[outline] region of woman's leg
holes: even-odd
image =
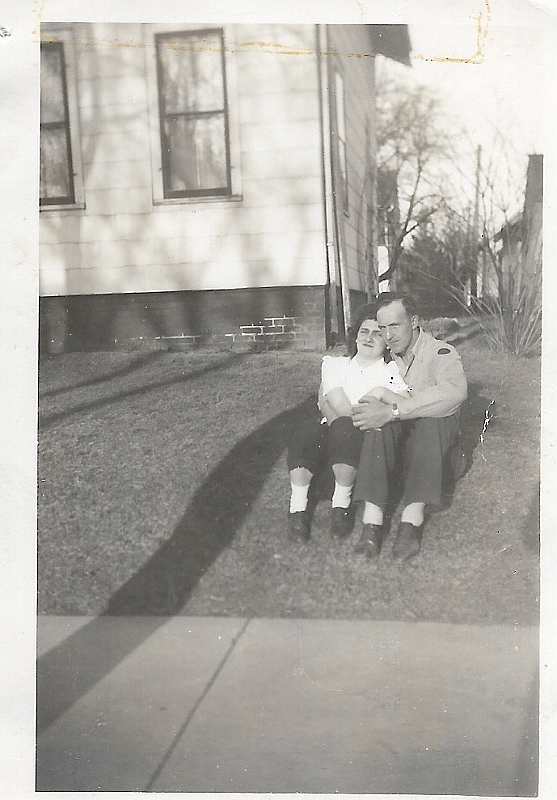
[[[291,492],[289,512],[292,513],[305,511],[307,507],[309,490],[313,474],[306,467],[297,467],[290,471]]]
[[[350,505],[352,490],[356,479],[357,471],[355,468],[347,464],[336,463],[331,466],[335,477],[335,486],[332,498],[332,507],[341,507],[346,508]]]
[[[309,537],[309,522],[306,514],[310,484],[326,454],[327,433],[326,426],[320,424],[320,418],[317,414],[292,430],[287,453],[287,464],[289,469],[291,489],[289,509],[289,531],[291,538],[307,541]]]
[[[350,534],[353,521],[349,514],[353,487],[356,479],[361,447],[362,433],[355,427],[349,417],[340,417],[332,423],[329,429],[329,456],[335,480],[335,486],[331,502],[332,506],[331,531],[334,536],[344,538]]]
[[[352,491],[357,475],[357,466],[359,462],[362,438],[362,432],[354,426],[350,417],[338,417],[329,428],[329,458],[335,478],[335,488],[332,500],[332,506],[346,508],[350,505]]]

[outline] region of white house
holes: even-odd
[[[41,67],[40,291],[41,348],[47,353],[71,349],[107,349],[179,335],[217,336],[236,332],[240,325],[261,324],[324,346],[345,332],[353,306],[375,288],[377,257],[375,214],[374,59],[378,53],[409,64],[409,40],[407,26],[246,24],[190,25],[65,23],[42,26]]]

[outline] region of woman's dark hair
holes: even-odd
[[[357,310],[352,323],[348,330],[346,346],[347,354],[351,359],[356,353],[356,339],[360,328],[363,322],[367,319],[376,319],[377,303],[373,302],[362,306]]]

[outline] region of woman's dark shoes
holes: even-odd
[[[419,554],[421,547],[423,526],[415,526],[409,522],[401,522],[398,531],[393,548],[393,559],[398,562],[403,563],[407,562],[415,558]]]
[[[306,511],[290,512],[288,520],[289,524],[288,531],[290,540],[301,541],[305,542],[309,541],[310,533],[309,519]]]
[[[373,524],[364,524],[361,537],[355,548],[355,554],[364,555],[367,559],[372,561],[377,560],[380,554],[382,542],[382,526]]]
[[[352,519],[349,508],[333,507],[331,510],[331,533],[333,537],[340,539],[344,539],[348,537],[352,530]]]

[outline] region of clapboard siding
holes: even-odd
[[[154,204],[150,149],[158,146],[149,117],[147,56],[155,32],[150,25],[81,24],[73,26],[82,154],[85,210],[42,211],[40,267],[41,295],[232,288],[326,283],[326,268],[323,225],[323,195],[316,57],[313,51],[315,26],[251,25],[225,26],[225,38],[232,51],[227,57],[236,74],[229,99],[237,124],[237,162],[232,165],[240,173],[241,197],[232,199],[158,205]]]
[[[72,114],[72,139],[78,139],[76,207],[42,209],[40,219],[41,343],[52,352],[79,347],[111,346],[125,339],[137,341],[157,335],[223,333],[230,324],[259,322],[255,317],[294,315],[329,345],[349,320],[350,306],[361,302],[366,288],[367,258],[373,257],[372,231],[368,229],[373,210],[373,187],[375,174],[374,69],[369,25],[224,25],[231,153],[232,193],[231,197],[172,200],[163,199],[154,34],[205,27],[197,25],[78,23],[60,25],[71,38],[70,83],[75,84],[76,114]],[[343,75],[347,158],[348,208],[344,208],[334,135],[335,67]]]
[[[341,216],[344,226],[345,252],[350,288],[362,292],[365,288],[364,262],[367,219],[365,197],[371,198],[371,189],[375,160],[374,93],[374,59],[371,54],[371,40],[365,26],[329,26],[329,37],[331,66],[336,65],[344,78],[348,172],[349,202],[348,214]]]

